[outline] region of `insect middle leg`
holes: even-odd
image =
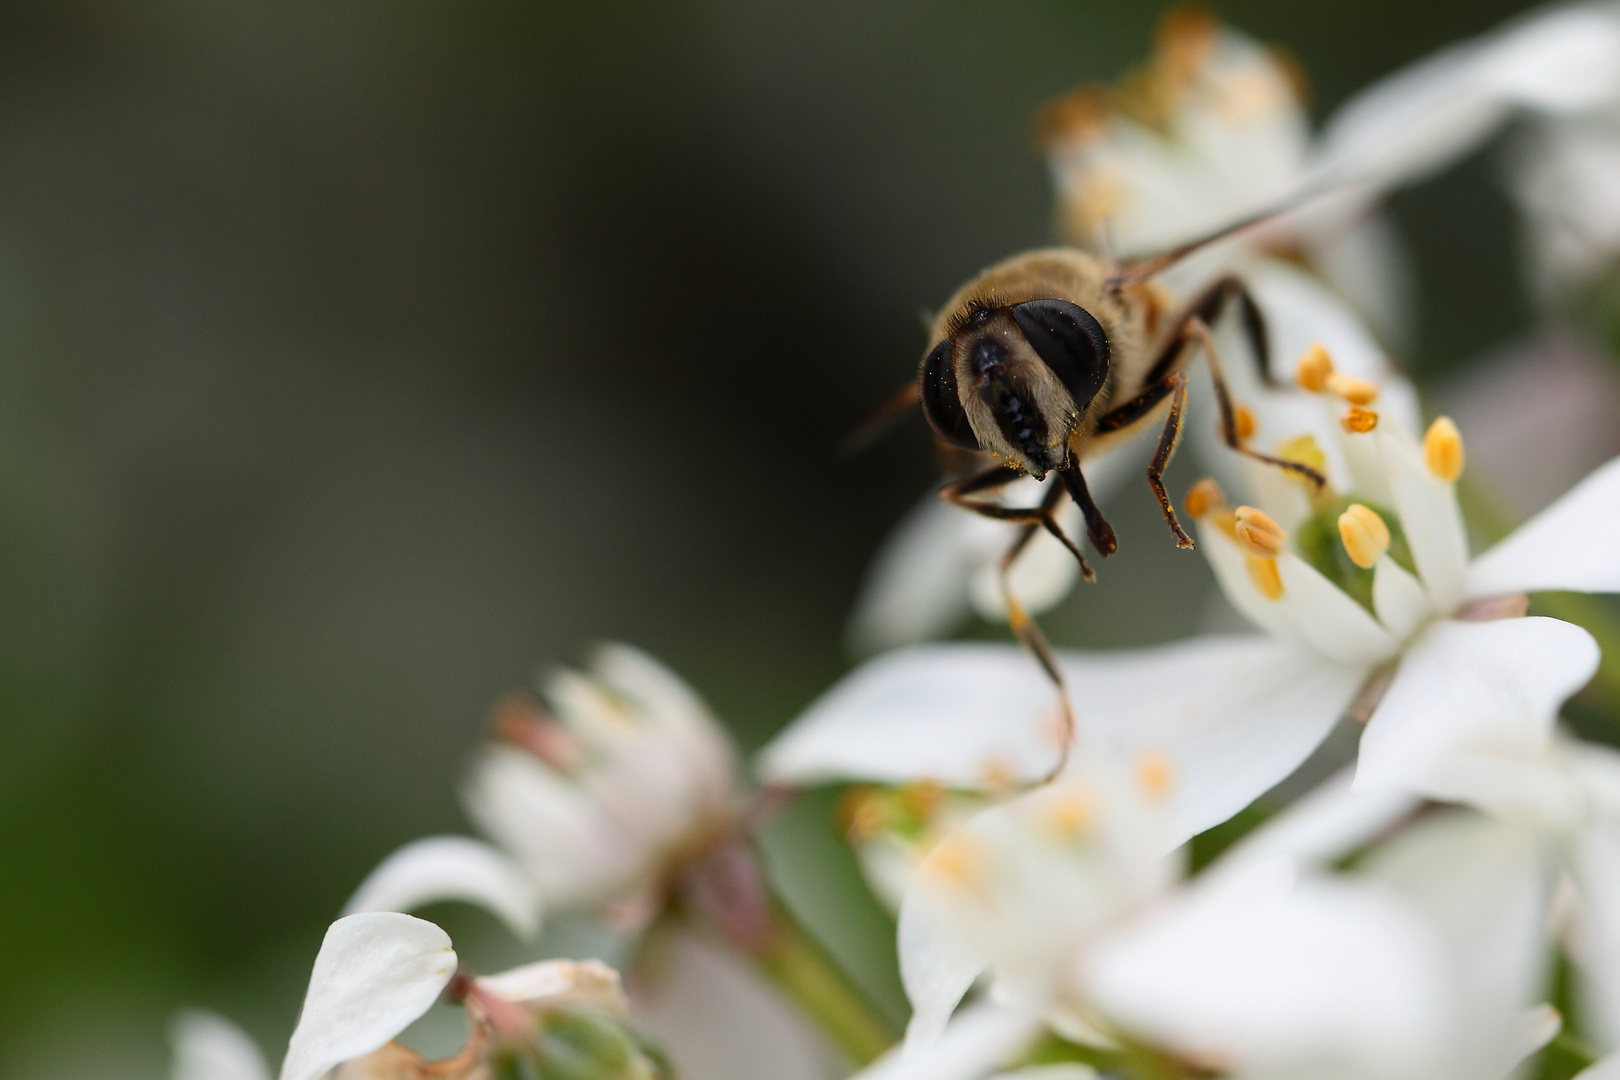
[[[1163,476],[1178,444],[1182,432],[1187,391],[1185,374],[1179,370],[1172,370],[1131,401],[1099,418],[1098,432],[1117,430],[1128,427],[1148,415],[1169,397],[1170,405],[1162,431],[1147,469],[1148,482],[1179,548],[1192,549],[1195,545],[1180,523],[1163,483]]]

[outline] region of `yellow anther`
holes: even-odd
[[[1273,558],[1283,552],[1288,538],[1287,532],[1271,517],[1259,509],[1248,506],[1239,506],[1235,512],[1234,536],[1249,553],[1265,558]]]
[[[1369,405],[1378,397],[1379,388],[1375,383],[1334,371],[1326,379],[1325,386],[1329,392],[1355,405]]]
[[[1353,405],[1346,412],[1341,419],[1341,424],[1347,433],[1363,434],[1374,430],[1377,426],[1379,419],[1378,413],[1372,410]]]
[[[1235,433],[1240,441],[1246,441],[1254,436],[1258,427],[1258,422],[1253,412],[1244,406],[1237,406],[1234,411],[1234,418]]]
[[[1204,477],[1195,483],[1189,490],[1184,500],[1184,508],[1188,515],[1195,519],[1201,519],[1209,512],[1224,505],[1224,495],[1219,486],[1212,478]]]
[[[1322,392],[1326,387],[1329,376],[1333,374],[1333,361],[1325,347],[1319,343],[1313,343],[1306,351],[1298,363],[1296,370],[1296,382],[1304,390],[1314,393]]]
[[[1388,550],[1391,539],[1389,529],[1381,517],[1374,511],[1362,504],[1352,504],[1338,517],[1338,527],[1341,540],[1351,560],[1362,569],[1371,569],[1379,557]]]
[[[1080,840],[1088,830],[1095,817],[1095,807],[1092,801],[1085,793],[1076,790],[1066,792],[1054,799],[1045,809],[1045,821],[1053,832],[1065,840]]]
[[[1174,772],[1170,761],[1166,755],[1156,750],[1151,750],[1141,754],[1136,763],[1135,776],[1139,788],[1151,799],[1160,800],[1168,796],[1174,784]],[[1280,580],[1278,592],[1280,596]]]
[[[1287,441],[1278,447],[1277,456],[1283,459],[1305,465],[1319,473],[1325,472],[1327,460],[1325,454],[1312,435],[1306,434]]]
[[[960,887],[973,887],[982,883],[987,860],[987,855],[982,844],[976,839],[958,831],[948,836],[937,845],[922,867],[932,875]]]
[[[1465,466],[1465,452],[1460,434],[1454,423],[1448,417],[1439,417],[1429,427],[1424,437],[1423,446],[1425,461],[1430,472],[1444,481],[1454,482],[1461,474]]]
[[[918,823],[925,823],[933,817],[943,805],[947,793],[938,783],[928,780],[921,780],[908,783],[899,788],[897,794],[901,807],[912,820]]]
[[[878,788],[863,786],[849,789],[839,801],[836,810],[836,819],[843,835],[853,841],[864,841],[880,835],[890,826],[890,815],[884,791]]]
[[[1270,600],[1277,600],[1283,595],[1284,589],[1276,559],[1258,556],[1245,552],[1245,564],[1251,579],[1262,594]]]

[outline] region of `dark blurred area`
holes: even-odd
[[[0,920],[0,1070],[9,1076],[159,1076],[164,1018],[181,1003],[210,1004],[284,1039],[320,932],[366,869],[403,840],[465,827],[453,789],[491,700],[602,636],[639,643],[684,673],[754,747],[846,668],[841,629],[868,555],[935,476],[923,424],[911,419],[863,457],[839,459],[837,440],[914,372],[924,310],[984,263],[1050,240],[1050,196],[1027,122],[1040,102],[1082,81],[1111,78],[1145,55],[1159,4],[1010,0],[996,3],[824,0],[550,3],[293,0],[275,5],[105,1],[0,5]],[[1417,257],[1425,322],[1413,369],[1436,374],[1521,331],[1531,319],[1513,262],[1513,222],[1486,153],[1395,204]],[[1389,69],[1511,14],[1519,3],[1307,5],[1250,0],[1220,7],[1235,25],[1291,49],[1311,76],[1317,116]],[[1178,634],[1205,573],[1165,548],[1133,557],[1057,620],[1075,643],[1144,642]],[[1130,603],[1132,583],[1157,583],[1163,604]],[[1156,530],[1145,496],[1123,519]]]

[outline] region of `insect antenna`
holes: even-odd
[[[913,379],[870,413],[839,442],[837,450],[839,456],[843,458],[853,457],[866,450],[886,433],[919,402],[919,386]]]
[[[1333,181],[1311,184],[1269,207],[1162,253],[1129,262],[1106,280],[1105,285],[1110,291],[1117,292],[1150,279],[1176,263],[1209,245],[1269,223],[1302,209],[1318,199],[1350,187],[1354,181]]]

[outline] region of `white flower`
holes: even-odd
[[[1435,55],[1365,90],[1345,104],[1314,141],[1291,74],[1273,53],[1202,14],[1182,11],[1166,20],[1156,57],[1118,91],[1084,90],[1050,107],[1042,121],[1067,239],[1088,248],[1102,239],[1122,256],[1156,253],[1240,220],[1316,184],[1336,187],[1339,194],[1188,260],[1162,279],[1164,285],[1190,295],[1222,269],[1238,269],[1248,281],[1270,323],[1273,356],[1292,356],[1308,341],[1328,337],[1343,315],[1323,314],[1327,289],[1259,252],[1273,246],[1307,251],[1314,269],[1393,341],[1402,339],[1410,285],[1393,231],[1368,209],[1384,191],[1427,175],[1470,150],[1519,110],[1562,117],[1613,102],[1620,94],[1620,9],[1584,8],[1546,11]],[[862,654],[940,636],[974,611],[987,618],[1006,617],[994,568],[1016,531],[929,500],[911,512],[883,547],[867,576],[849,628],[850,644]],[[1075,569],[1058,542],[1043,532],[1033,539],[1012,579],[1013,590],[1033,615],[1054,605],[1074,587]],[[1100,500],[1139,464],[1146,447],[1084,462],[1091,488]],[[1033,501],[1034,483],[1012,485],[1003,497],[1009,506]],[[1354,370],[1350,351],[1330,343],[1344,368]],[[1357,375],[1387,377],[1384,365]]]
[[[1620,249],[1620,108],[1595,114],[1550,120],[1535,127],[1515,143],[1508,173],[1509,187],[1524,215],[1522,241],[1527,257],[1527,273],[1532,291],[1544,306],[1554,307],[1579,294],[1612,268]]]
[[[1321,269],[1385,328],[1398,299],[1386,291],[1400,284],[1381,280],[1388,240],[1376,233],[1345,233],[1379,193],[1431,174],[1475,147],[1515,112],[1565,116],[1612,103],[1620,93],[1620,11],[1591,5],[1540,10],[1480,38],[1452,46],[1367,88],[1347,101],[1313,140],[1293,74],[1274,54],[1202,13],[1178,10],[1161,26],[1156,56],[1117,93],[1083,90],[1049,108],[1043,127],[1062,205],[1061,217],[1072,241],[1090,246],[1102,235],[1123,254],[1142,255],[1164,250],[1269,208],[1316,184],[1351,185],[1343,196],[1259,232],[1250,241],[1304,243]],[[1213,256],[1228,259],[1248,241]]]
[[[1262,545],[1251,539],[1258,519],[1205,501],[1200,544],[1233,606],[1270,633],[1267,637],[1203,638],[1155,649],[1099,654],[1059,653],[1079,723],[1079,745],[1112,752],[1124,761],[1157,754],[1171,778],[1170,835],[1178,841],[1225,819],[1294,770],[1364,690],[1370,716],[1362,741],[1357,784],[1461,798],[1460,777],[1441,777],[1450,748],[1485,737],[1537,747],[1548,743],[1558,706],[1596,671],[1597,646],[1581,628],[1547,618],[1459,621],[1456,614],[1488,613],[1508,595],[1543,590],[1620,592],[1620,460],[1608,463],[1501,543],[1470,562],[1452,485],[1463,454],[1460,436],[1440,423],[1419,447],[1392,418],[1365,434],[1346,434],[1338,421],[1346,404],[1327,395],[1278,394],[1250,401],[1279,444],[1311,418],[1327,444],[1296,442],[1294,453],[1312,452],[1343,497],[1325,493],[1315,506],[1306,487],[1260,467],[1253,475],[1275,533]],[[815,705],[764,751],[759,768],[768,781],[793,784],[839,779],[932,780],[953,787],[984,790],[1041,777],[1057,758],[1059,736],[1047,685],[1016,648],[975,645],[918,648],[867,663]],[[1371,570],[1354,567],[1337,518],[1355,505],[1350,536]],[[1398,532],[1416,574],[1396,561]],[[1368,520],[1373,513],[1391,535],[1385,544]]]
[[[433,924],[396,912],[368,912],[344,917],[330,926],[315,962],[304,1004],[281,1068],[280,1080],[318,1080],[336,1068],[338,1076],[369,1080],[408,1080],[425,1074],[426,1062],[393,1040],[435,1002],[457,974],[457,958],[447,934]],[[527,965],[498,975],[465,979],[459,993],[469,1006],[469,1043],[455,1058],[432,1064],[432,1074],[450,1080],[486,1075],[490,1053],[502,1038],[528,1036],[535,1019],[558,1009],[577,1010],[616,1019],[627,1016],[628,1006],[615,971],[599,963],[555,960]],[[174,1080],[266,1080],[270,1071],[252,1041],[230,1022],[208,1013],[186,1012],[178,1019],[173,1032],[175,1052]]]
[[[661,910],[664,893],[685,860],[697,857],[733,834],[741,800],[730,739],[702,701],[677,676],[645,654],[622,644],[598,649],[587,672],[559,671],[543,686],[545,705],[517,695],[496,707],[496,741],[481,749],[464,792],[467,810],[500,849],[464,838],[444,837],[418,841],[391,855],[358,889],[347,910],[407,910],[437,899],[461,899],[484,903],[527,937],[537,929],[541,907],[603,910],[629,926],[641,926]]]
[[[1190,884],[1175,885],[1176,860],[1157,855],[1155,792],[1082,762],[1074,774],[981,814],[936,846],[914,879],[901,915],[901,967],[916,1010],[906,1047],[863,1074],[863,1080],[974,1079],[1014,1060],[1042,1027],[1074,1042],[1124,1054],[1155,1054],[1225,1075],[1275,1080],[1499,1077],[1558,1030],[1547,1009],[1531,1009],[1538,972],[1536,874],[1521,860],[1518,887],[1501,889],[1499,846],[1473,844],[1454,827],[1416,831],[1374,872],[1352,877],[1312,874],[1307,866],[1334,857],[1388,818],[1389,805],[1336,785],[1274,821]],[[991,978],[987,1002],[966,1007],[944,1023],[963,991],[985,970]]]

